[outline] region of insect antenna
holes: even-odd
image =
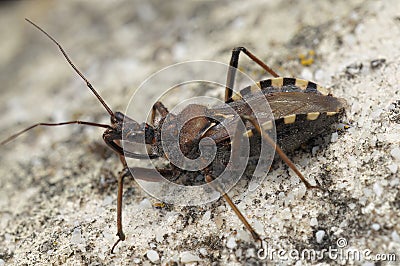
[[[97,98],[101,103],[110,115],[112,120],[116,120],[115,115],[109,106],[108,106],[89,81],[79,70],[72,62],[65,51],[59,43],[49,34],[44,30],[29,19],[25,18],[26,21],[35,27],[48,37],[48,38],[58,46],[62,53],[65,58],[69,64],[81,78],[85,81],[87,86]],[[13,140],[22,134],[36,127],[41,126],[59,126],[71,124],[78,124],[96,127],[106,128],[111,129],[112,127],[108,125],[104,124],[75,120],[76,121],[71,121],[56,123],[37,123],[26,128],[12,135],[6,139],[0,142],[0,145],[4,145],[9,142]]]
[[[87,86],[93,93],[101,103],[113,119],[115,116],[113,112],[109,106],[107,105],[103,99],[94,88],[87,78],[82,74],[79,70],[72,62],[65,51],[62,47],[53,37],[40,27],[30,20],[26,18],[25,19],[26,21],[35,27],[48,37],[50,40],[58,46],[63,55],[70,65],[81,78],[85,81]]]

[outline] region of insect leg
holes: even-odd
[[[125,235],[123,231],[122,220],[122,211],[123,189],[123,182],[125,177],[131,176],[131,173],[134,173],[136,178],[151,182],[161,182],[160,174],[164,176],[172,175],[175,173],[171,170],[167,169],[157,169],[157,170],[138,167],[134,167],[130,168],[128,167],[124,156],[120,154],[120,159],[123,165],[123,170],[119,173],[118,180],[117,208],[117,234],[116,234],[119,238],[114,244],[111,249],[111,253],[114,253],[114,250],[118,243],[126,239]]]
[[[214,179],[210,174],[205,173],[205,179],[208,184],[216,190],[221,193],[222,196],[235,213],[246,228],[250,233],[255,241],[260,242],[262,248],[262,241],[259,235],[250,224],[226,192],[215,182],[211,183]],[[235,167],[240,164],[239,160],[241,160],[240,156],[242,140],[243,140],[242,135],[237,133],[241,131],[240,128],[241,122],[242,121],[238,120],[236,126],[236,130],[234,134],[232,134],[231,141],[231,159],[227,167],[229,167],[228,171],[236,171]]]
[[[71,121],[56,123],[38,123],[30,126],[12,135],[6,139],[0,142],[0,145],[4,145],[9,142],[13,140],[22,134],[36,127],[41,126],[59,126],[73,124],[78,124],[105,128],[110,129],[112,128],[108,125],[91,122],[81,121],[77,120],[75,121]]]
[[[122,145],[117,144],[116,141],[121,141],[122,139],[122,134],[119,132],[117,132],[113,129],[108,129],[103,135],[103,139],[107,145],[120,155],[122,155],[129,158],[138,159],[154,159],[159,157],[158,155],[154,154],[140,154],[132,152],[125,150],[120,146]]]
[[[114,249],[120,241],[124,241],[126,237],[124,233],[123,234],[122,221],[122,204],[123,188],[123,184],[124,178],[130,175],[130,172],[125,159],[122,154],[121,156],[120,154],[120,159],[123,165],[124,165],[123,170],[119,173],[118,180],[117,204],[117,234],[116,234],[119,238],[112,247],[111,252],[112,253],[114,253]]]
[[[161,102],[157,101],[153,106],[152,108],[151,117],[151,125],[154,125],[156,113],[157,110],[158,112],[161,116],[163,118],[167,116],[169,112],[168,110]]]
[[[232,50],[232,54],[230,62],[230,67],[228,71],[226,84],[225,95],[225,102],[229,101],[229,100],[232,96],[233,92],[233,88],[235,79],[236,71],[238,67],[239,55],[241,51],[245,54],[256,63],[273,76],[275,77],[279,77],[279,75],[268,66],[265,63],[244,47],[237,47]]]
[[[272,146],[275,147],[275,150],[285,163],[292,169],[305,185],[308,189],[314,189],[314,188],[322,190],[324,190],[318,186],[314,186],[310,184],[294,164],[287,156],[280,147],[276,144],[274,140],[272,140],[270,136],[262,130],[257,121],[254,117],[246,116],[241,116],[243,120],[244,119],[250,122],[261,136]]]
[[[259,235],[253,228],[242,213],[241,212],[236,205],[228,195],[227,193],[222,190],[219,186],[215,184],[211,185],[210,183],[214,180],[212,176],[208,174],[205,177],[206,182],[215,189],[220,192],[222,196],[238,217],[245,226],[246,228],[251,234],[254,240],[260,242],[262,247],[262,241]]]

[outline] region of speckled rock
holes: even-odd
[[[333,95],[347,99],[349,105],[344,123],[351,128],[338,131],[337,135],[320,138],[290,156],[307,178],[320,184],[326,191],[307,191],[294,175],[280,162],[255,191],[244,196],[232,193],[233,199],[262,237],[270,250],[293,250],[337,248],[346,239],[344,249],[371,250],[373,254],[395,253],[399,261],[400,205],[399,157],[397,149],[400,145],[400,110],[398,102],[400,95],[400,26],[397,1],[350,0],[326,1],[155,1],[87,1],[71,0],[66,4],[61,1],[4,1],[0,3],[0,85],[0,140],[35,122],[81,120],[109,123],[107,113],[67,64],[57,48],[39,32],[24,21],[26,16],[46,29],[63,45],[73,61],[87,76],[113,110],[125,110],[131,96],[143,81],[158,70],[179,62],[201,59],[229,62],[231,48],[243,45],[247,47],[282,75],[309,78],[330,89]],[[202,206],[192,207],[162,206],[131,179],[125,180],[123,225],[127,239],[116,247],[115,254],[110,254],[110,249],[116,240],[116,176],[121,167],[119,159],[102,144],[102,130],[77,126],[67,126],[56,128],[42,128],[32,131],[0,149],[0,265],[116,265],[181,263],[181,254],[188,251],[199,264],[208,265],[212,263],[233,265],[256,264],[259,245],[253,241],[239,220],[222,200]],[[282,265],[346,264],[326,258],[315,261],[299,258],[286,259],[269,258]],[[244,57],[240,62],[242,70],[256,80],[269,76]],[[164,99],[168,107],[189,97],[204,93],[188,92]],[[204,91],[205,95],[223,98],[223,91]],[[152,105],[143,100],[138,107],[147,112]],[[347,263],[368,265],[369,261]],[[325,232],[323,237],[316,238],[316,233]],[[306,60],[299,55],[313,56]]]

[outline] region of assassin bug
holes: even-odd
[[[27,18],[26,20],[42,32],[52,41],[56,44],[72,68],[85,82],[87,86],[97,98],[111,117],[111,125],[76,120],[58,123],[41,123],[35,124],[13,135],[0,143],[4,145],[27,131],[39,126],[58,126],[70,124],[77,124],[105,128],[103,139],[107,145],[117,153],[123,165],[123,169],[118,177],[117,212],[117,233],[118,239],[111,249],[112,253],[118,243],[125,240],[125,235],[122,228],[122,206],[123,180],[133,172],[136,178],[156,182],[160,179],[154,176],[152,170],[138,167],[128,167],[126,158],[143,159],[169,158],[161,146],[161,132],[162,126],[168,118],[174,121],[185,120],[187,115],[195,113],[197,118],[191,119],[178,134],[172,133],[173,138],[179,139],[179,147],[184,155],[190,157],[197,157],[199,153],[197,147],[200,141],[206,137],[211,138],[218,146],[223,148],[235,145],[224,126],[228,125],[234,127],[240,119],[244,121],[247,129],[245,135],[257,141],[262,139],[272,146],[277,153],[290,168],[296,173],[307,188],[320,188],[310,184],[287,156],[284,151],[291,151],[314,136],[326,132],[331,124],[338,121],[344,111],[346,101],[328,94],[325,89],[310,81],[292,78],[282,78],[262,61],[244,47],[233,48],[225,89],[225,102],[239,115],[227,118],[224,114],[224,108],[218,107],[208,108],[204,106],[193,104],[189,105],[178,114],[170,116],[167,108],[160,102],[156,102],[153,106],[150,125],[145,122],[141,124],[119,112],[113,112],[86,78],[72,62],[60,44],[46,32]],[[231,89],[234,85],[240,52],[246,55],[275,78],[260,81],[256,85],[247,87],[236,93]],[[223,189],[219,184],[213,184],[216,170],[221,164],[226,167],[225,154],[223,153],[210,164],[199,172],[204,176],[206,182],[218,190],[251,234],[254,239],[262,243],[261,238]],[[273,117],[260,125],[246,100],[257,102],[266,99],[272,108]],[[120,142],[124,140],[133,143],[137,143],[143,138],[146,144],[152,146],[148,154],[137,153],[124,149]],[[157,169],[163,176],[171,176],[187,172],[171,164],[169,168]],[[271,138],[267,132],[275,127],[278,133],[277,143]],[[157,111],[162,118],[155,125],[155,118]],[[168,131],[175,132],[174,126],[170,122]],[[215,119],[209,117],[217,117],[225,122]]]

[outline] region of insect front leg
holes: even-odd
[[[123,184],[124,178],[131,175],[131,173],[124,156],[124,151],[120,144],[122,138],[122,134],[118,131],[114,129],[109,129],[103,133],[103,138],[106,144],[114,150],[118,154],[123,167],[122,171],[119,173],[118,178],[117,207],[117,235],[119,239],[115,242],[111,249],[111,253],[114,253],[114,250],[118,243],[125,240],[125,234],[123,233],[122,222],[122,204],[123,188]]]
[[[123,149],[121,145],[116,143],[117,140],[119,142],[123,140],[122,133],[113,129],[111,129],[104,132],[103,137],[104,142],[118,154],[124,156],[128,158],[139,159],[155,159],[159,157],[157,154],[140,154],[128,151]]]
[[[120,155],[120,159],[124,167],[123,168],[118,177],[118,183],[117,206],[117,234],[116,234],[119,238],[114,244],[111,249],[111,253],[114,253],[114,250],[118,243],[126,239],[125,235],[123,231],[122,220],[122,211],[123,189],[123,182],[125,177],[129,177],[133,172],[135,178],[151,182],[161,182],[162,178],[160,174],[165,177],[170,176],[176,174],[172,170],[168,169],[150,169],[138,167],[133,167],[129,168],[127,164],[124,156]]]
[[[123,186],[123,182],[125,177],[130,176],[130,172],[125,159],[122,155],[120,155],[120,159],[124,167],[123,168],[118,177],[118,182],[117,203],[117,234],[116,234],[119,238],[112,247],[111,252],[112,253],[114,253],[114,249],[120,241],[124,241],[126,237],[124,233],[123,234],[122,221],[122,206]]]
[[[171,170],[167,169],[150,169],[138,167],[133,167],[129,168],[126,161],[125,156],[128,157],[138,159],[153,159],[159,157],[155,155],[153,157],[152,154],[146,155],[138,154],[123,150],[120,144],[122,137],[121,133],[114,129],[109,129],[103,134],[103,138],[107,145],[109,145],[119,156],[123,167],[122,171],[118,174],[118,183],[117,206],[117,235],[119,239],[116,241],[111,250],[111,253],[113,253],[115,248],[119,242],[124,241],[126,237],[123,231],[122,222],[122,210],[123,188],[123,182],[125,177],[131,176],[131,172],[134,174],[135,178],[151,182],[160,182],[163,178],[159,175],[166,176],[172,175],[175,173]]]
[[[225,102],[231,101],[230,100],[233,94],[233,90],[236,73],[238,67],[239,55],[241,51],[245,54],[252,60],[256,63],[273,76],[275,77],[279,77],[279,75],[261,60],[252,53],[249,51],[244,47],[236,47],[232,50],[232,54],[230,62],[230,67],[228,71],[226,84],[225,95]]]
[[[152,124],[154,126],[156,114],[157,111],[161,116],[163,118],[165,118],[169,113],[168,109],[160,102],[158,101],[153,105],[151,115],[151,126]]]

